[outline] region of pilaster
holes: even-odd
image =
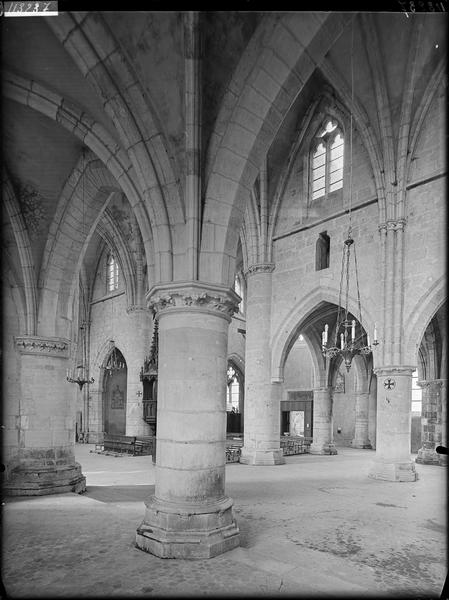
[[[147,501],[143,522],[137,530],[136,543],[139,548],[163,558],[208,558],[222,553],[239,545],[239,530],[235,522],[232,507],[232,500],[225,495],[226,383],[228,325],[240,299],[232,290],[224,287],[191,282],[156,286],[147,295],[149,306],[157,312],[159,325],[158,376],[158,413],[155,492]]]
[[[71,391],[66,380],[66,365],[69,354],[69,341],[65,339],[39,336],[19,336],[14,339],[20,363],[20,379],[21,383],[19,411],[17,418],[19,444],[17,465],[9,475],[3,488],[5,495],[28,496],[73,492],[81,493],[85,491],[85,478],[82,474],[80,465],[75,462],[74,452],[75,436],[75,410],[71,401]]]
[[[280,444],[280,399],[279,386],[271,383],[270,372],[271,361],[270,340],[272,272],[275,266],[270,263],[251,265],[247,271],[247,299],[246,322],[245,367],[245,409],[244,442],[241,452],[240,462],[249,465],[272,465],[281,464],[285,462]]]
[[[377,377],[377,426],[376,455],[369,474],[371,478],[393,481],[414,481],[418,478],[410,452],[411,420],[411,396],[412,376],[415,366],[386,366],[380,367],[375,370]]]

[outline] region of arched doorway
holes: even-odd
[[[103,399],[103,413],[104,431],[106,434],[119,435],[125,435],[126,431],[126,412],[127,390],[127,367],[125,359],[123,355],[118,348],[114,347],[108,356],[104,370],[102,397]]]

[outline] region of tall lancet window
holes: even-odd
[[[317,136],[318,139],[312,148],[311,157],[311,176],[312,198],[314,200],[326,196],[330,193],[343,187],[343,171],[344,139],[343,135],[336,122],[328,118]]]
[[[110,292],[114,291],[118,289],[119,277],[118,264],[113,254],[109,253],[107,260],[107,291]]]

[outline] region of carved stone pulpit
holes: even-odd
[[[149,354],[145,359],[140,374],[140,379],[143,384],[143,418],[150,426],[152,435],[156,436],[157,406],[157,385],[158,363],[158,321],[155,319],[152,341]]]

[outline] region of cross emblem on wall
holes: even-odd
[[[142,391],[138,390],[136,393],[136,394],[138,397],[142,396]]]
[[[390,389],[394,389],[395,385],[395,380],[391,378],[388,378],[384,380],[384,388],[390,390]]]

